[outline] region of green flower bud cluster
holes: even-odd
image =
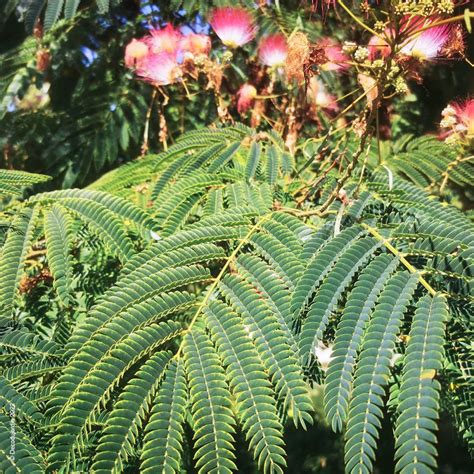
[[[399,0],[395,6],[395,12],[400,15],[415,14],[417,15],[430,16],[436,13],[441,14],[451,14],[454,10],[454,2],[451,0]]]
[[[394,83],[394,85],[396,93],[401,94],[406,94],[409,90],[408,86],[404,78],[402,77],[397,77]]]
[[[369,54],[369,52],[368,48],[359,46],[354,53],[354,57],[355,61],[359,62],[363,62],[364,61],[368,58]]]

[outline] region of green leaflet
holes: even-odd
[[[194,444],[196,465],[200,473],[216,472],[223,473],[230,473],[236,470],[234,450],[234,417],[231,409],[232,405],[232,400],[225,378],[225,374],[218,356],[207,334],[194,327],[184,338],[185,367],[188,378],[194,436]]]
[[[283,473],[282,468],[285,464],[282,434],[282,428],[277,413],[273,392],[258,354],[237,315],[226,305],[220,302],[214,301],[205,310],[206,321],[227,369],[229,380],[238,405],[240,421],[249,441],[249,445],[264,472]]]
[[[45,472],[45,468],[44,461],[39,451],[35,448],[31,442],[23,433],[18,426],[16,426],[15,439],[15,459],[13,460],[10,453],[11,445],[11,418],[0,412],[0,472],[6,473],[15,472],[21,473],[26,472],[34,474],[40,474]]]
[[[4,245],[1,250],[0,259],[0,316],[10,317],[14,304],[19,283],[23,272],[23,268],[26,257],[31,245],[38,212],[34,209],[28,208],[18,214],[13,220]]]
[[[0,409],[6,413],[10,413],[12,403],[14,406],[15,416],[24,419],[34,425],[39,425],[44,419],[43,415],[38,407],[30,401],[20,392],[4,377],[0,375]]]
[[[250,148],[248,155],[247,162],[245,170],[245,176],[248,181],[253,179],[256,173],[260,163],[261,151],[261,146],[259,142],[253,141]]]
[[[164,374],[164,381],[154,401],[150,419],[146,427],[141,460],[141,471],[145,474],[152,474],[156,472],[179,472],[181,463],[183,436],[183,425],[185,416],[187,400],[187,389],[185,379],[183,360],[171,360]]]
[[[157,352],[145,362],[132,380],[128,382],[116,403],[99,442],[92,469],[95,473],[124,472],[124,463],[128,457],[139,436],[149,410],[150,404],[156,393],[164,371],[171,358],[170,352]]]
[[[48,1],[45,13],[44,24],[44,28],[48,29],[56,22],[61,14],[64,4],[64,0],[48,0]]]
[[[30,357],[42,357],[55,358],[60,357],[60,346],[54,342],[45,340],[38,336],[30,332],[19,329],[4,333],[0,338],[0,347],[3,351],[2,355],[6,358],[10,357],[12,358],[19,357],[17,358]]]
[[[74,393],[62,410],[59,422],[59,434],[54,438],[48,459],[51,466],[56,468],[64,464],[68,465],[76,450],[81,453],[85,448],[81,436],[93,419],[96,411],[107,402],[113,389],[129,369],[142,358],[164,343],[180,334],[182,327],[179,323],[171,322],[162,322],[139,329],[123,339],[105,355],[81,381]]]
[[[0,195],[11,195],[13,196],[21,194],[23,188],[38,183],[47,181],[51,178],[45,175],[29,173],[22,171],[0,169]]]
[[[64,404],[74,399],[74,391],[79,389],[84,379],[104,357],[108,357],[109,351],[126,339],[127,335],[136,331],[146,331],[146,325],[164,318],[173,312],[188,308],[193,302],[193,296],[183,292],[163,293],[130,307],[126,311],[112,319],[95,331],[83,346],[70,361],[58,383],[54,398],[50,402],[51,415],[64,410]],[[169,323],[177,324],[173,320]]]
[[[401,473],[416,472],[435,472],[437,464],[436,437],[433,432],[437,430],[436,420],[438,419],[440,383],[434,378],[443,365],[445,334],[445,325],[448,317],[446,301],[443,296],[433,296],[427,295],[419,300],[410,332],[405,357],[402,377],[398,399],[398,416],[395,423],[396,451],[396,471]]]
[[[311,358],[311,353],[317,344],[318,340],[322,340],[323,334],[328,322],[331,312],[335,309],[339,299],[344,291],[351,282],[353,277],[380,246],[379,242],[372,238],[365,238],[356,241],[348,247],[346,251],[342,254],[318,290],[312,303],[309,309],[307,317],[303,324],[300,337],[300,353],[302,358],[306,361]]]
[[[313,423],[310,413],[312,408],[302,376],[302,372],[297,360],[289,345],[283,329],[280,325],[279,321],[252,286],[233,275],[227,275],[223,280],[219,288],[222,293],[236,312],[241,316],[243,322],[255,344],[256,348],[265,367],[272,377],[272,381],[283,402],[286,409],[292,411],[295,424]]]
[[[70,302],[70,290],[72,287],[72,272],[70,252],[72,245],[72,220],[62,207],[58,205],[54,205],[51,209],[46,212],[44,220],[44,227],[49,267],[53,276],[59,298],[63,306],[67,308]]]
[[[333,360],[330,362],[325,381],[325,395],[324,402],[326,415],[334,431],[342,431],[343,424],[346,420],[353,380],[353,373],[367,323],[371,313],[384,286],[399,263],[398,259],[393,258],[386,254],[382,254],[374,259],[360,276],[350,293],[339,324],[336,331],[333,352]]]
[[[298,280],[295,290],[292,296],[292,311],[295,318],[299,318],[305,310],[320,281],[323,279],[337,259],[346,249],[363,231],[357,226],[353,226],[343,231],[336,237],[329,241],[323,249],[318,251],[308,263],[302,275]]]
[[[391,279],[382,292],[367,329],[356,369],[347,422],[345,452],[346,471],[350,473],[371,472],[375,456],[376,441],[381,424],[384,390],[387,384],[390,373],[390,361],[392,357],[396,338],[401,326],[403,315],[418,283],[418,275],[400,272]]]

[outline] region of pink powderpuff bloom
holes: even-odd
[[[444,138],[455,133],[462,136],[467,135],[470,137],[474,137],[474,98],[469,98],[463,101],[451,102],[442,112],[443,119],[441,122],[441,128],[446,130],[441,134]]]
[[[237,93],[237,109],[239,114],[243,114],[248,111],[251,107],[257,95],[257,90],[253,85],[249,84],[243,84]]]
[[[133,40],[127,44],[125,51],[125,63],[126,67],[130,68],[134,68],[138,66],[143,59],[148,55],[149,51],[148,47],[145,41],[142,40],[132,39]]]
[[[242,8],[236,7],[223,7],[214,9],[211,18],[210,23],[216,34],[227,47],[234,48],[244,45],[254,38],[256,30],[251,14]]]
[[[155,86],[161,86],[168,85],[177,81],[181,75],[181,71],[174,55],[166,52],[148,55],[141,63],[136,72],[137,76],[145,81],[149,82]]]
[[[456,113],[456,116],[458,120],[458,125],[459,131],[465,131],[469,135],[474,136],[474,98],[470,98],[462,102],[453,103],[453,107]]]
[[[161,29],[154,29],[150,31],[150,34],[147,39],[148,46],[152,54],[168,53],[171,54],[177,54],[179,50],[179,47],[182,36],[181,32],[173,27],[170,23],[167,26]]]
[[[265,65],[271,67],[280,66],[284,64],[288,54],[288,45],[285,36],[282,34],[275,34],[266,37],[261,40],[259,46],[258,53],[260,61]]]
[[[179,45],[179,48],[185,53],[189,53],[195,56],[204,55],[208,55],[211,49],[211,40],[208,35],[202,34],[191,33],[181,38]]]
[[[404,42],[400,50],[402,54],[416,58],[420,61],[424,61],[438,58],[442,50],[451,37],[453,30],[453,26],[448,24],[435,26],[424,30],[419,33],[416,32],[427,27],[431,24],[437,22],[437,17],[429,18],[416,17],[405,19],[402,31],[409,35],[413,35],[413,37]]]
[[[320,66],[321,69],[325,71],[332,71],[336,72],[349,69],[348,60],[349,62],[349,57],[342,51],[342,47],[330,38],[325,38],[318,42],[317,47],[323,50],[326,57],[328,61]]]
[[[314,110],[323,109],[329,115],[336,113],[339,109],[339,105],[337,104],[336,97],[331,94],[327,92],[325,85],[318,79],[316,77],[312,77],[309,82],[307,93],[307,97],[308,101]]]

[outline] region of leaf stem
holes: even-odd
[[[383,36],[378,33],[367,25],[355,15],[352,12],[345,4],[342,0],[338,0],[338,2],[341,6],[349,15],[355,21],[366,30],[378,37],[384,39]]]
[[[218,284],[223,277],[229,266],[245,244],[247,244],[250,238],[260,227],[264,222],[271,218],[274,212],[266,214],[256,222],[254,226],[252,226],[248,232],[243,238],[226,261],[219,273],[208,290],[203,300],[197,309],[190,323],[186,329],[186,332],[189,333],[193,327],[205,306],[214,292]],[[173,356],[178,360],[184,348],[184,339],[183,339],[175,356]]]
[[[433,296],[437,294],[436,290],[423,278],[418,270],[385,238],[374,228],[365,223],[361,223],[361,226],[366,229],[369,233],[384,245],[392,254],[399,258],[401,263],[407,268],[410,273],[417,274],[420,282],[425,289]]]

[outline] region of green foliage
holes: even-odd
[[[70,253],[72,246],[72,220],[65,210],[56,204],[46,213],[44,224],[44,228],[49,266],[54,278],[57,289],[58,297],[63,305],[67,307],[70,299],[69,295],[69,291],[72,286],[72,273]]]
[[[186,411],[186,403],[187,395],[183,361],[171,361],[166,370],[163,382],[158,395],[154,401],[150,419],[147,425],[143,443],[143,448],[140,465],[142,472],[147,473],[159,471],[166,472],[179,471],[181,463],[183,446],[183,434]]]
[[[6,195],[17,196],[21,193],[21,188],[33,185],[34,184],[44,182],[51,178],[47,176],[29,173],[21,171],[5,170],[0,170],[0,196]]]
[[[59,18],[71,19],[76,14],[81,3],[81,0],[29,0],[25,1],[19,0],[8,0],[0,9],[1,16],[6,20],[15,8],[21,8],[26,28],[31,31],[39,17],[44,11],[44,24],[47,29],[51,28]],[[108,12],[110,5],[110,0],[96,0],[96,7],[100,12],[104,13]],[[119,0],[112,0],[112,3],[118,4]]]
[[[397,472],[435,471],[437,421],[445,403],[466,432],[473,412],[461,394],[460,375],[467,359],[449,348],[463,339],[463,327],[468,327],[472,281],[472,224],[458,210],[441,203],[404,179],[375,170],[360,186],[357,179],[345,186],[350,205],[335,200],[323,216],[311,199],[299,210],[295,198],[305,186],[290,178],[294,171],[280,138],[238,125],[227,128],[191,132],[160,155],[151,155],[107,174],[87,189],[40,193],[20,203],[11,202],[4,211],[11,223],[4,241],[0,265],[5,318],[17,313],[26,296],[18,290],[20,279],[32,279],[47,266],[54,280],[46,289],[59,309],[48,331],[38,336],[24,325],[0,335],[1,358],[5,363],[2,381],[5,400],[16,400],[24,415],[25,462],[41,464],[37,451],[45,452],[49,470],[107,472],[196,470],[200,472],[230,472],[239,470],[237,444],[242,434],[258,469],[268,473],[282,473],[286,467],[285,426],[308,428],[315,419],[308,385],[320,383],[324,386],[324,413],[332,429],[344,433],[347,472],[373,472],[383,418],[392,413]],[[80,277],[91,235],[95,245],[115,262],[117,278],[108,288],[94,296],[85,318],[81,313],[77,282]],[[65,310],[66,337],[54,339],[52,330]],[[322,185],[321,199],[330,194],[335,184],[330,175]],[[334,346],[329,368],[321,355],[321,347]],[[44,250],[33,265],[27,255],[31,248]],[[444,351],[453,357],[452,367],[444,357]]]
[[[29,250],[32,243],[34,228],[36,224],[37,212],[33,209],[26,209],[20,212],[12,221],[11,226],[2,249],[0,265],[0,316],[11,316],[19,283],[23,272],[23,267]]]
[[[437,430],[435,421],[438,417],[440,384],[435,378],[436,372],[442,369],[443,363],[443,343],[447,313],[445,298],[438,296],[432,297],[426,296],[419,301],[410,332],[406,352],[398,402],[399,415],[395,425],[397,469],[402,472],[425,469],[427,465],[436,469],[436,438],[433,432]]]
[[[430,186],[446,186],[445,180],[460,186],[469,185],[474,171],[474,163],[470,160],[456,154],[456,150],[435,138],[430,136],[415,138],[411,136],[404,136],[393,144],[392,152],[385,161],[385,166],[401,174],[417,185],[423,188]]]

